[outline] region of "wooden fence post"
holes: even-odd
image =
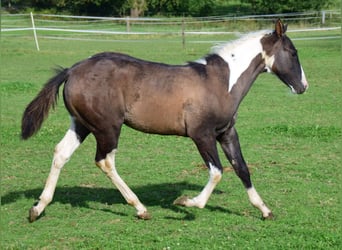
[[[322,26],[323,25],[325,24],[326,13],[323,9],[321,12],[322,16],[321,21]]]
[[[185,22],[184,17],[183,15],[182,22],[182,46],[184,50],[185,48]]]
[[[37,37],[35,25],[32,11],[30,14],[31,17],[32,27],[34,35],[35,42],[37,50],[37,51],[41,51],[40,50]]]
[[[126,32],[130,32],[130,18],[128,15],[126,18]]]

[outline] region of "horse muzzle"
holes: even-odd
[[[302,94],[307,90],[309,86],[307,82],[305,81],[304,83],[303,80],[299,86],[296,86],[296,88],[289,84],[288,86],[289,86],[292,92],[292,93],[297,94]]]

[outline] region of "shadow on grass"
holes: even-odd
[[[189,208],[173,205],[173,201],[180,196],[181,196],[184,190],[195,190],[199,192],[202,190],[203,186],[192,184],[185,182],[180,182],[176,183],[170,183],[154,184],[137,187],[133,187],[132,189],[147,208],[153,206],[159,206],[165,209],[169,209],[175,212],[184,214],[184,218],[174,217],[165,217],[166,219],[179,220],[194,220],[195,216]],[[55,193],[52,203],[56,203],[69,204],[74,207],[80,207],[90,209],[96,209],[87,204],[90,202],[96,202],[110,205],[117,204],[126,204],[126,202],[118,190],[114,188],[80,187],[74,186],[76,187],[57,187]],[[41,188],[18,191],[8,193],[1,197],[1,203],[4,205],[16,202],[16,200],[24,198],[36,200],[40,195],[43,189]],[[233,212],[223,207],[206,205],[205,209],[215,212],[234,214],[241,216],[241,214]],[[120,212],[115,212],[109,209],[98,209],[102,211],[114,213],[121,216],[128,216]],[[221,194],[225,192],[216,189],[213,194]]]

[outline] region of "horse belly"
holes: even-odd
[[[184,114],[181,103],[173,102],[159,102],[155,100],[151,99],[149,101],[139,102],[135,103],[127,112],[125,115],[125,124],[137,130],[142,131],[148,133],[168,135],[186,135],[184,120]]]

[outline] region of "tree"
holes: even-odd
[[[245,12],[249,12],[251,8],[255,14],[279,13],[292,12],[301,12],[311,10],[320,10],[324,8],[339,8],[342,0],[250,0],[161,0],[3,0],[1,5],[12,11],[20,11],[26,8],[32,8],[36,10],[46,10],[51,13],[55,12],[59,13],[64,12],[77,15],[112,16],[120,16],[130,15],[134,17],[140,16],[147,12],[148,15],[201,16],[205,16],[222,14],[223,11],[227,12],[237,10],[231,7],[243,6]]]
[[[122,0],[67,0],[55,0],[59,2],[59,7],[64,10],[66,10],[72,13],[73,14],[85,15],[104,16],[110,16],[117,15],[120,13],[122,5],[126,1]]]
[[[324,0],[326,1],[318,0],[309,0],[305,1],[291,0],[276,0],[278,1],[272,0],[241,0],[242,2],[250,4],[255,14],[266,14],[275,13],[298,12],[302,12],[310,10],[320,10],[326,6],[331,3],[332,0]]]
[[[147,6],[145,0],[129,0],[128,2],[130,6],[130,16],[133,17],[137,17],[143,14],[143,13],[146,9]]]
[[[27,8],[32,8],[36,10],[50,10],[48,11],[54,10],[57,12],[68,12],[72,14],[83,15],[105,16],[118,15],[121,13],[122,7],[125,0],[4,0],[2,3],[10,9],[21,10]]]
[[[155,14],[161,14],[166,15],[164,14],[178,15],[201,16],[206,16],[212,14],[213,7],[215,4],[215,0],[147,0],[148,4],[148,12]]]

